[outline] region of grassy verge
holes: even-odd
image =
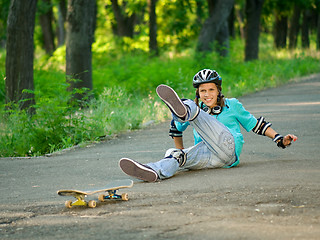
[[[5,59],[4,52],[0,53],[0,70],[3,81],[0,85],[0,92],[2,99],[0,127],[0,157],[17,156],[34,156],[41,155],[83,143],[98,141],[106,136],[111,136],[123,131],[141,128],[146,123],[152,121],[157,122],[168,119],[170,115],[155,93],[155,87],[161,83],[169,84],[178,92],[181,97],[194,98],[194,90],[191,83],[193,75],[202,68],[212,68],[217,70],[223,79],[223,91],[226,96],[237,97],[266,88],[274,87],[284,83],[293,78],[320,72],[320,54],[312,48],[304,51],[300,50],[291,51],[285,50],[277,51],[272,48],[272,41],[266,36],[262,36],[260,46],[260,60],[243,63],[243,41],[235,40],[231,42],[230,56],[226,58],[221,58],[214,54],[206,56],[196,56],[192,50],[188,49],[178,54],[164,54],[159,58],[149,58],[145,53],[134,51],[124,54],[107,53],[99,51],[99,47],[94,45],[93,72],[93,79],[95,99],[90,103],[86,109],[79,109],[69,105],[71,95],[66,90],[64,70],[64,48],[58,49],[51,58],[41,55],[35,59],[35,70],[34,74],[37,114],[32,117],[28,117],[26,113],[14,110],[8,115],[4,110],[4,65]]]

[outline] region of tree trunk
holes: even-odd
[[[44,11],[39,17],[40,25],[42,30],[42,34],[44,43],[44,48],[47,54],[51,55],[54,52],[55,48],[54,38],[54,34],[52,26],[53,15],[51,3],[51,0],[42,0],[45,4],[46,5],[46,9]]]
[[[67,10],[66,0],[60,0],[58,6],[58,17],[57,32],[58,46],[62,46],[65,42],[65,26]]]
[[[196,0],[196,14],[195,25],[197,26],[202,25],[202,21],[204,13],[203,11],[203,7],[204,3],[203,0]]]
[[[151,55],[158,56],[159,54],[158,50],[157,37],[157,31],[156,12],[156,4],[157,0],[148,0],[149,19],[149,51]]]
[[[67,24],[66,43],[66,67],[67,81],[70,85],[69,90],[82,89],[84,88],[92,91],[92,54],[91,47],[93,40],[93,33],[95,13],[95,1],[77,0],[69,0],[68,3]],[[73,96],[79,100],[84,100],[87,95],[86,93],[77,93]]]
[[[238,22],[239,26],[239,30],[241,39],[245,39],[245,34],[244,25],[242,13],[240,10],[240,5],[239,7],[236,3],[235,8],[235,12],[236,18]]]
[[[226,20],[221,26],[219,31],[217,34],[217,39],[216,37],[217,43],[217,44],[215,47],[216,50],[219,55],[220,56],[225,57],[229,55],[229,30],[228,21]]]
[[[293,13],[292,17],[290,21],[289,36],[289,48],[291,49],[295,49],[297,46],[297,42],[300,26],[299,19],[300,21],[300,15],[301,11],[299,6],[295,4]]]
[[[247,21],[245,41],[245,61],[248,61],[258,59],[259,47],[260,22],[260,18],[263,4],[265,0],[246,0],[246,5],[245,9]]]
[[[303,20],[301,28],[301,38],[302,48],[309,48],[310,44],[309,35],[309,27],[310,21],[309,23],[310,15],[311,15],[310,10],[304,10],[303,13]]]
[[[234,39],[236,35],[235,34],[235,24],[234,26],[235,18],[235,7],[233,6],[230,14],[228,20],[228,28],[229,36],[233,39]]]
[[[124,14],[125,12],[121,7],[118,2],[118,0],[111,0],[113,12],[115,16],[116,22],[116,26],[113,26],[116,28],[114,32],[119,36],[122,37],[128,37],[133,38],[134,29],[135,15],[136,14],[133,14],[129,16]],[[125,0],[123,0],[122,6],[124,9],[127,3]]]
[[[287,16],[281,15],[281,13],[277,13],[275,14],[276,18],[275,20],[274,37],[274,44],[276,48],[281,49],[279,48],[284,48],[286,47],[287,29],[288,28],[287,25],[288,20]]]
[[[20,109],[28,109],[29,113],[34,113],[34,109],[30,107],[35,103],[33,91],[34,89],[33,68],[34,50],[34,31],[36,7],[36,0],[12,0],[10,7],[7,24],[7,34],[6,57],[6,103],[12,102],[19,103]],[[24,91],[25,89],[30,91]]]
[[[216,39],[221,26],[226,22],[229,16],[233,6],[234,2],[234,0],[215,0],[214,2],[215,4],[212,11],[210,11],[210,15],[209,17],[204,23],[200,32],[199,39],[198,37],[197,51],[200,52],[208,52],[212,51],[214,42]],[[210,0],[209,3],[210,5]]]
[[[317,39],[316,41],[317,45],[316,43],[317,49],[318,50],[320,50],[320,14],[318,11],[318,13],[317,17],[318,15],[317,24]]]

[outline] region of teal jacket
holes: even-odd
[[[258,120],[249,112],[248,112],[238,100],[234,98],[228,99],[228,97],[225,101],[225,105],[222,109],[222,112],[218,115],[211,115],[214,117],[226,126],[229,130],[233,136],[235,141],[235,149],[236,155],[238,160],[232,166],[238,165],[240,156],[244,142],[243,136],[240,129],[240,125],[248,132],[252,130],[255,126]],[[177,130],[182,132],[191,124],[188,122],[182,123],[175,121],[175,123]],[[195,145],[202,141],[198,133],[193,129],[194,138],[195,142]]]

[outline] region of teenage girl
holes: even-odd
[[[159,85],[157,88],[157,94],[170,109],[173,117],[169,134],[174,140],[176,148],[169,149],[162,160],[153,163],[143,164],[128,158],[122,158],[119,163],[121,169],[128,175],[150,182],[171,177],[180,169],[228,168],[239,165],[239,159],[244,141],[240,129],[240,124],[247,132],[252,131],[257,134],[271,138],[280,148],[285,148],[290,145],[292,141],[296,141],[297,137],[293,134],[289,134],[284,137],[271,128],[272,124],[266,121],[262,116],[257,119],[243,107],[239,100],[232,98],[225,98],[221,91],[222,79],[216,71],[208,69],[204,69],[195,74],[193,81],[193,85],[196,90],[196,99],[193,101],[189,99],[185,100],[181,100],[173,89],[165,85]],[[182,133],[190,124],[194,129],[195,145],[185,149],[183,145]]]

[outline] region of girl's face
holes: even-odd
[[[217,98],[219,95],[219,91],[215,83],[204,83],[199,86],[199,95],[202,102],[207,106],[211,108],[212,108],[215,106],[217,106]]]

